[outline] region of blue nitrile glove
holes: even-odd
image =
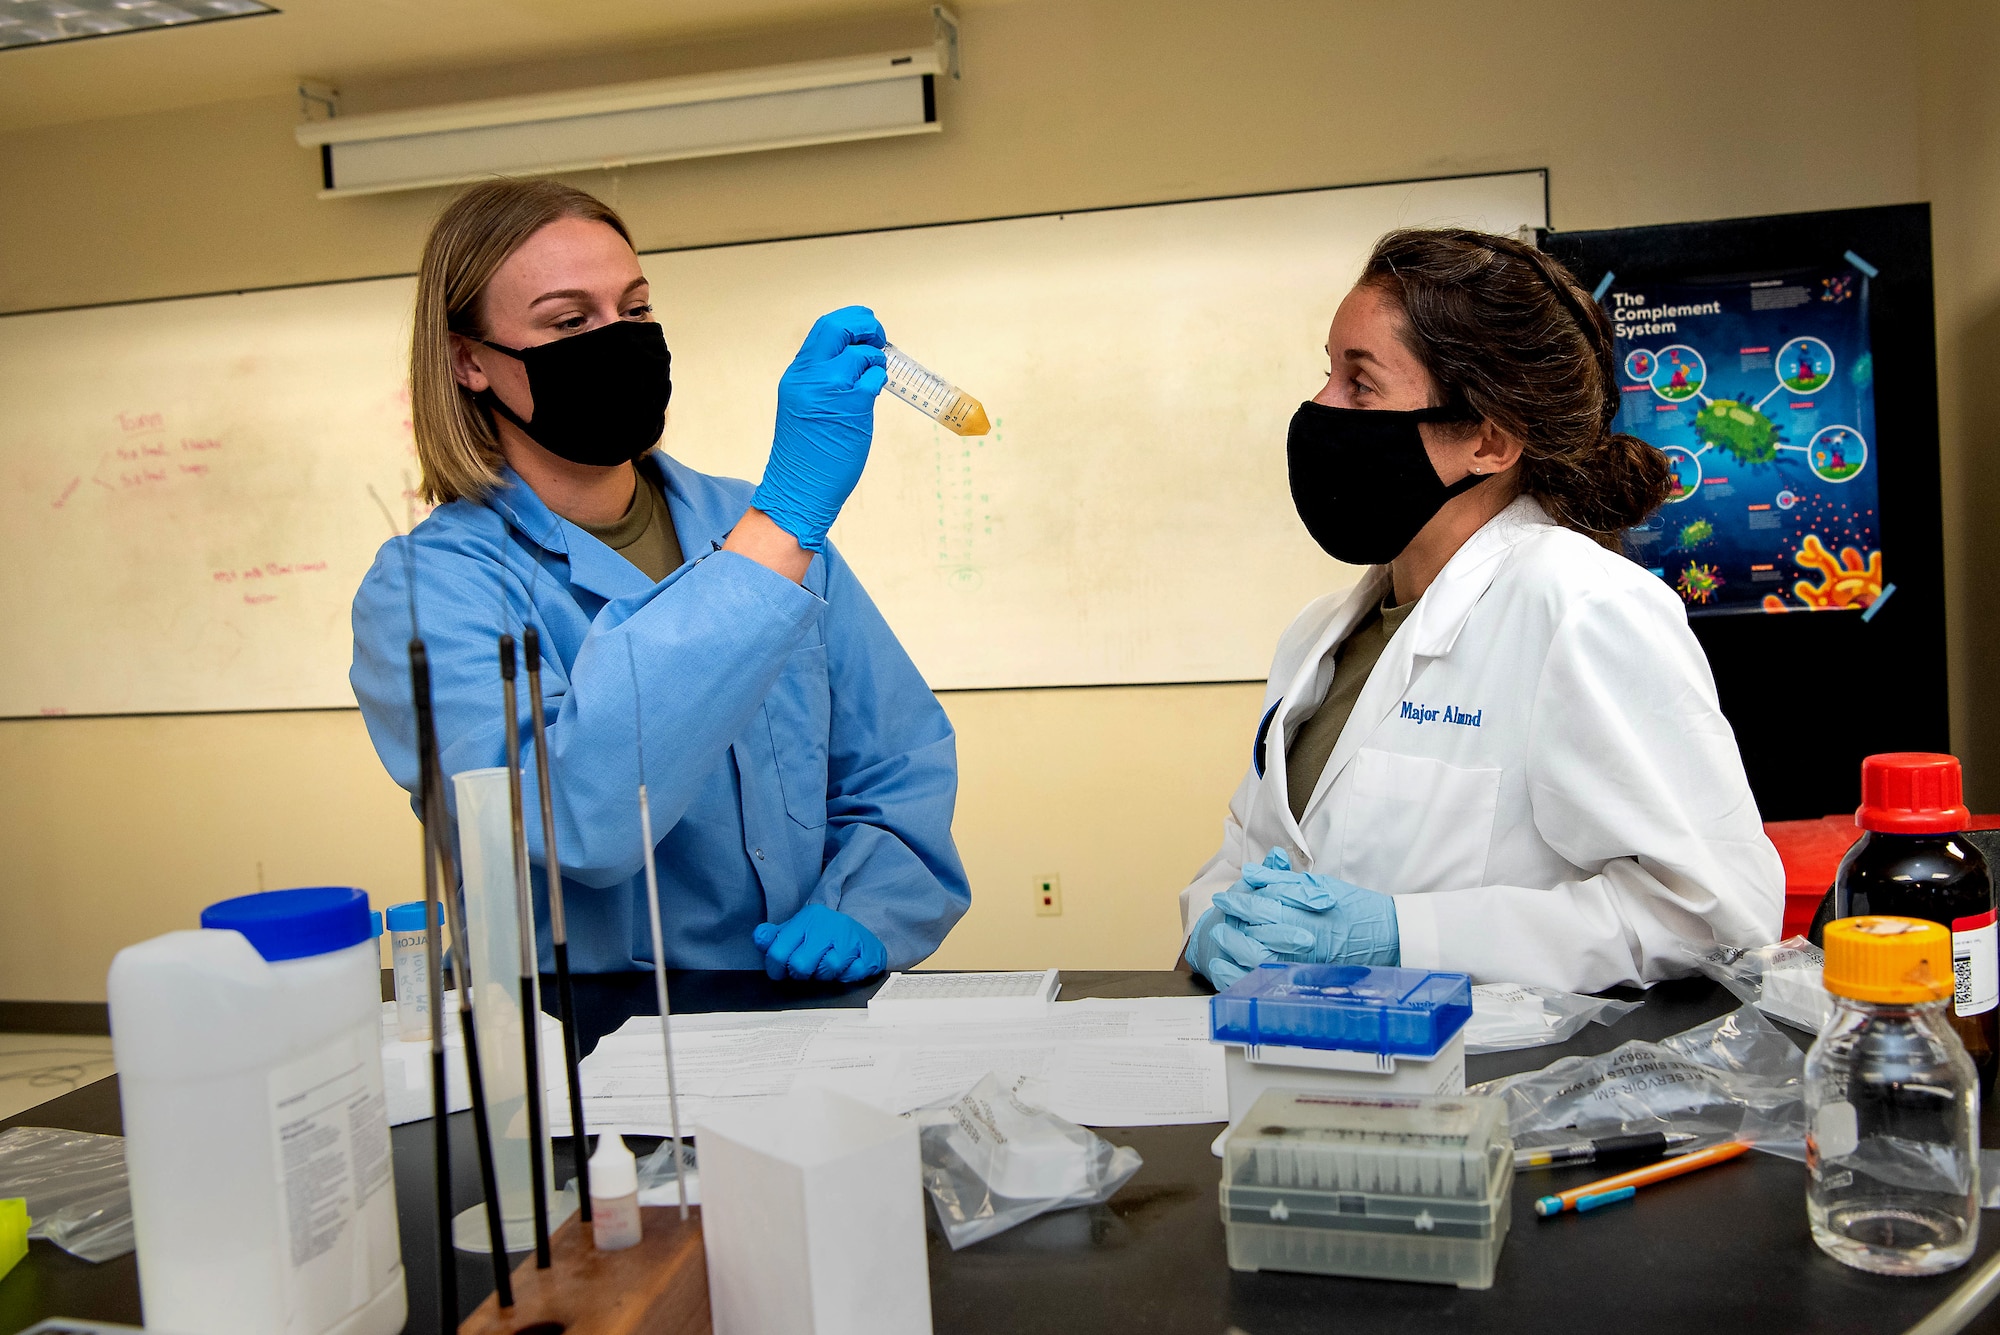
[[[1195,970],[1205,976],[1218,991],[1223,990],[1262,963],[1279,957],[1270,946],[1253,934],[1272,934],[1281,946],[1295,945],[1302,949],[1312,944],[1311,934],[1292,927],[1248,924],[1227,915],[1217,896],[1217,902],[1202,915],[1190,936],[1185,956]]]
[[[1248,919],[1229,912],[1230,897],[1248,892],[1246,882],[1239,878],[1227,892],[1218,895],[1191,932],[1186,959],[1219,990],[1225,989],[1245,973],[1270,960],[1307,961],[1318,938],[1312,930],[1273,919],[1259,906]],[[1275,858],[1288,867],[1283,853],[1275,848],[1265,861]]]
[[[1260,866],[1244,866],[1239,886],[1216,896],[1214,903],[1240,932],[1254,933],[1273,949],[1274,956],[1286,960],[1365,965],[1396,965],[1400,963],[1399,933],[1393,898],[1327,876],[1292,870],[1288,855],[1274,847]],[[1281,944],[1267,933],[1289,928],[1298,944]]]
[[[753,942],[766,953],[766,970],[770,978],[817,979],[856,983],[886,970],[886,947],[870,930],[850,916],[819,904],[810,904],[783,924],[760,923],[753,931]]]
[[[827,532],[863,472],[872,439],[875,399],[886,383],[884,331],[871,310],[852,305],[822,316],[812,327],[798,353],[781,378],[772,453],[751,502],[809,551],[823,551]]]

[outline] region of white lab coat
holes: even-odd
[[[1686,945],[1760,946],[1776,939],[1783,906],[1783,867],[1764,831],[1706,661],[1674,593],[1646,570],[1551,521],[1537,502],[1524,495],[1481,528],[1450,560],[1375,664],[1299,822],[1290,815],[1285,758],[1290,740],[1323,700],[1333,678],[1326,658],[1388,589],[1388,567],[1373,567],[1353,590],[1315,600],[1284,632],[1275,656],[1253,765],[1231,801],[1221,849],[1180,896],[1185,932],[1241,869],[1278,846],[1300,867],[1394,896],[1403,965],[1466,972],[1477,981],[1514,981],[1585,992],[1691,972]]]

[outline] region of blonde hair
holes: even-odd
[[[569,217],[606,223],[631,245],[631,234],[617,213],[590,194],[553,180],[498,178],[469,187],[454,198],[437,218],[425,243],[417,279],[410,361],[412,425],[420,467],[422,499],[435,504],[482,497],[498,485],[502,456],[489,410],[453,376],[451,334],[482,338],[485,331],[480,302],[489,280],[507,258],[545,225]]]

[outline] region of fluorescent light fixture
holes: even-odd
[[[324,198],[463,183],[500,175],[537,175],[938,131],[934,81],[943,68],[935,48],[918,48],[872,55],[489,100],[427,109],[346,116],[300,124],[295,131],[299,144],[321,149]]]
[[[157,28],[172,27],[278,12],[273,6],[250,0],[105,0],[0,0],[0,49],[22,48]]]

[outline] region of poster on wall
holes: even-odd
[[[1621,397],[1618,428],[1661,448],[1674,470],[1674,489],[1656,516],[1626,535],[1625,552],[1675,588],[1691,616],[1808,611],[1870,613],[1894,588],[1883,581],[1872,359],[1868,318],[1869,267],[1850,263],[1834,269],[1694,284],[1610,284],[1599,296],[1615,330]]]

